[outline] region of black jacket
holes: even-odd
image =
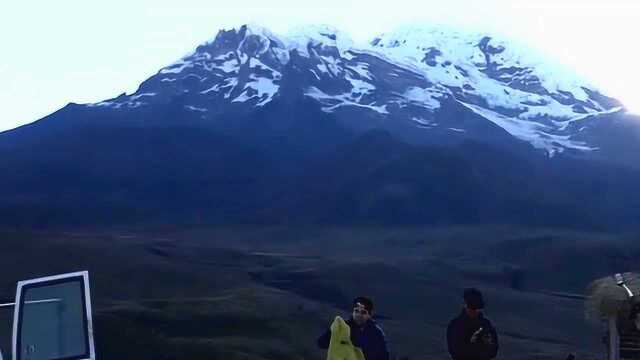
[[[481,314],[475,319],[470,318],[464,310],[459,316],[450,321],[447,331],[447,339],[448,349],[452,359],[457,360],[488,360],[496,358],[499,346],[497,333],[491,322]],[[481,328],[484,328],[479,334],[475,343],[471,341],[473,334]]]
[[[353,345],[361,349],[366,360],[389,360],[389,353],[385,335],[381,328],[372,320],[367,321],[362,327],[357,326],[352,318],[346,321],[350,328],[351,338]],[[331,330],[327,329],[318,339],[317,342],[318,346],[323,349],[327,349],[329,346],[331,335]]]

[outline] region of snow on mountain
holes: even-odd
[[[262,107],[282,95],[282,86],[288,81],[300,90],[303,95],[316,100],[323,111],[337,114],[359,110],[368,116],[406,124],[418,131],[432,131],[439,128],[450,132],[467,133],[473,129],[442,119],[454,104],[482,117],[519,139],[526,141],[551,155],[568,149],[591,151],[598,148],[575,139],[571,124],[589,117],[623,110],[619,103],[601,94],[592,86],[575,75],[551,64],[524,47],[483,34],[429,26],[406,26],[374,38],[370,43],[356,44],[347,34],[327,26],[312,26],[295,29],[284,35],[276,34],[263,27],[251,25],[235,30],[221,30],[212,42],[198,46],[195,51],[163,69],[142,84],[137,92],[87,106],[120,110],[142,108],[156,104],[169,104],[179,97],[186,112],[197,113],[201,119],[212,118],[232,108],[242,112]]]
[[[571,135],[565,132],[568,123],[579,121],[587,116],[603,114],[622,110],[620,105],[597,93],[595,89],[580,77],[544,60],[538,55],[524,47],[498,40],[483,34],[461,32],[440,27],[403,27],[393,32],[376,37],[370,44],[387,57],[403,63],[409,63],[413,69],[419,71],[431,82],[446,86],[459,103],[500,126],[517,138],[530,142],[535,147],[547,150],[550,155],[568,148],[587,151],[598,149],[579,141],[571,140]]]

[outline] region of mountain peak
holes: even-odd
[[[214,40],[204,45],[209,45],[213,43],[222,42],[235,41],[239,42],[249,36],[254,36],[266,38],[278,47],[289,51],[294,50],[308,56],[308,47],[321,46],[333,47],[337,48],[340,53],[344,53],[355,46],[355,43],[347,33],[329,25],[323,24],[295,27],[283,34],[276,34],[266,27],[256,23],[251,23],[227,30],[220,30]]]
[[[372,47],[395,57],[410,59],[418,63],[433,67],[444,63],[466,68],[478,68],[483,71],[495,73],[495,80],[500,81],[503,74],[514,73],[520,69],[523,76],[532,83],[540,83],[540,89],[544,88],[549,92],[569,92],[579,100],[586,100],[589,96],[583,87],[594,91],[598,90],[583,77],[544,56],[530,47],[501,35],[484,31],[462,30],[445,26],[425,24],[401,26],[390,32],[379,35],[370,42]],[[522,81],[517,81],[512,84],[514,89],[523,90]],[[447,81],[453,85],[460,83],[450,79],[437,79]]]
[[[329,25],[319,24],[321,25],[304,26],[296,27],[290,30],[289,31],[286,36],[289,39],[291,47],[299,49],[304,49],[308,44],[315,45],[321,44],[324,45],[337,48],[341,55],[352,48],[356,45],[349,34],[334,27]]]
[[[283,36],[257,24],[248,24],[220,31],[213,40],[197,47],[195,51],[163,69],[142,84],[135,94],[88,106],[125,109],[178,103],[189,116],[209,121],[231,113],[249,113],[280,97],[305,97],[316,102],[321,110],[355,124],[354,118],[360,119],[357,126],[365,130],[379,127],[400,129],[417,143],[429,138],[451,138],[462,139],[487,126],[497,126],[511,135],[551,154],[566,150],[593,151],[600,147],[588,143],[580,132],[589,126],[595,116],[617,111],[621,105],[567,71],[560,71],[525,47],[484,32],[465,31],[432,25],[407,25],[377,37],[369,44],[357,44],[344,32],[327,25],[317,25],[294,28]],[[477,123],[477,116],[486,119],[490,125]]]

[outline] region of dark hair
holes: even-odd
[[[463,296],[466,306],[472,309],[483,309],[485,305],[482,294],[478,289],[474,288],[468,288],[464,290]]]
[[[358,303],[363,305],[368,312],[372,313],[374,307],[373,302],[370,298],[362,296],[358,297],[356,297],[353,301],[353,306],[355,307]]]

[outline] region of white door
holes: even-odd
[[[13,327],[13,360],[95,360],[88,272],[84,271],[18,282]]]

